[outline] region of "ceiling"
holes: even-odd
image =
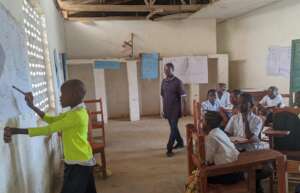
[[[125,19],[149,19],[153,20],[160,17],[165,16],[176,14],[189,13],[194,13],[198,11],[210,3],[213,4],[216,0],[56,0],[58,7],[62,12],[65,18],[65,19],[74,20],[88,19],[93,20]]]
[[[223,21],[230,18],[242,15],[249,12],[259,8],[275,2],[282,1],[284,0],[220,0],[212,5],[204,8],[190,16],[189,18],[215,18],[219,21]]]
[[[65,18],[69,20],[127,20],[148,19],[152,20],[161,19],[167,19],[171,18],[175,19],[192,18],[215,18],[219,21],[221,21],[244,14],[259,8],[278,1],[284,1],[282,0],[56,0],[59,8],[62,12]]]

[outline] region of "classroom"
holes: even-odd
[[[0,0],[0,193],[224,193],[300,193],[300,69],[300,0]]]

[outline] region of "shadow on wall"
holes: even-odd
[[[243,70],[246,69],[245,64],[245,60],[232,60],[234,61],[230,61],[229,66],[229,87],[232,89],[237,88],[241,88],[241,85],[244,85],[244,79],[242,78],[244,73],[247,73]]]

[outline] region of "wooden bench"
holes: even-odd
[[[210,166],[205,164],[205,139],[204,135],[199,134],[198,130],[194,126],[193,124],[189,124],[186,126],[187,132],[187,142],[188,172],[190,176],[194,170],[199,170],[199,179],[198,183],[199,193],[220,193],[224,192],[237,193],[255,193],[256,185],[255,173],[257,169],[261,168],[265,164],[271,161],[276,163],[276,166],[278,178],[278,188],[280,193],[286,193],[286,181],[285,175],[286,173],[285,156],[279,152],[274,150],[264,150],[249,152],[245,152],[241,153],[237,161],[228,164],[214,165]],[[236,172],[244,172],[248,174],[247,179],[236,184],[230,185],[212,185],[207,182],[208,177],[222,175],[231,173]]]

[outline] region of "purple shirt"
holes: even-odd
[[[183,85],[181,80],[174,76],[173,78],[169,79],[163,79],[161,86],[161,95],[163,99],[163,107],[164,117],[168,119],[176,119],[181,117],[181,97],[186,95],[185,91],[184,90]]]

